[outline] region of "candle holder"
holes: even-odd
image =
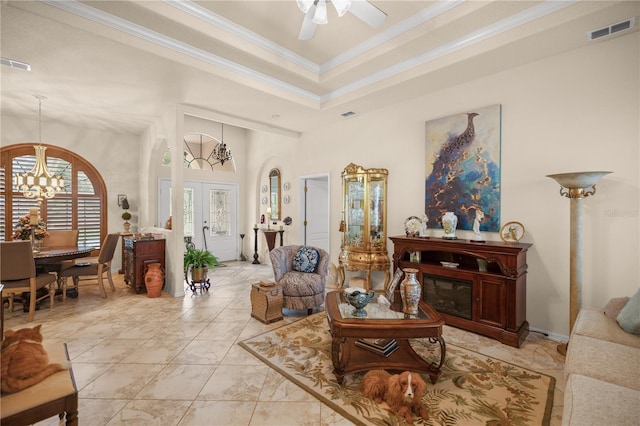
[[[254,251],[253,260],[252,264],[260,264],[260,263],[258,259],[259,258],[258,251],[258,236],[257,238],[258,232],[258,228],[256,225],[253,229],[254,231]]]
[[[581,172],[554,174],[546,176],[553,179],[560,184],[560,195],[570,199],[570,320],[569,335],[570,335],[581,305],[582,275],[582,203],[584,198],[596,193],[595,185],[602,177],[613,172],[605,171],[594,171],[592,172]],[[557,350],[561,355],[566,355],[568,342],[557,345]]]
[[[240,260],[243,261],[247,261],[247,257],[243,254],[243,242],[245,235],[246,234],[242,233],[240,234],[241,240],[241,247]]]

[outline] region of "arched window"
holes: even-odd
[[[79,229],[79,245],[100,246],[107,233],[106,206],[107,193],[104,182],[96,169],[87,161],[73,152],[59,147],[42,144],[48,148],[45,153],[47,167],[52,174],[64,176],[65,189],[50,199],[42,200],[40,214],[46,222],[48,230]],[[35,164],[35,152],[33,144],[18,144],[0,148],[0,240],[7,241],[12,239],[13,229],[19,218],[29,212],[29,208],[38,206],[37,200],[27,198],[14,186],[13,177],[15,173],[29,172]]]

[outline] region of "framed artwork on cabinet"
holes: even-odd
[[[398,268],[394,274],[393,278],[388,287],[385,294],[387,299],[391,302],[395,301],[394,300],[394,293],[403,275],[403,272],[401,268]]]
[[[501,105],[497,104],[426,122],[425,127],[426,136],[425,181],[425,212],[428,217],[428,228],[442,228],[441,217],[446,212],[454,212],[458,218],[457,229],[472,230],[476,210],[480,210],[486,215],[480,226],[480,231],[498,232],[500,228],[501,160]]]

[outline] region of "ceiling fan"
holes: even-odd
[[[312,39],[318,24],[328,24],[327,11],[327,3],[329,2],[333,4],[339,17],[349,12],[370,26],[376,28],[382,25],[386,19],[387,15],[370,2],[365,0],[296,0],[297,5],[305,15],[298,38],[300,40],[308,40]]]

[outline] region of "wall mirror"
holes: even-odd
[[[272,169],[269,174],[270,190],[271,217],[271,220],[280,220],[281,202],[281,192],[280,187],[281,181],[281,177],[279,169]]]

